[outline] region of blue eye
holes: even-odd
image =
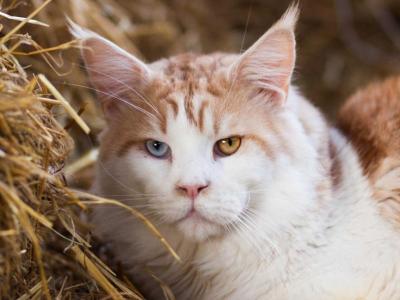
[[[149,140],[145,142],[145,145],[148,152],[153,156],[157,158],[165,158],[169,155],[170,151],[170,150],[169,146],[165,143],[155,140]]]

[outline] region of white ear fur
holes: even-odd
[[[257,93],[261,92],[270,99],[281,104],[286,100],[288,89],[295,64],[295,41],[294,30],[296,22],[298,18],[298,6],[294,3],[285,13],[278,22],[273,25],[265,34],[244,53],[243,53],[234,67],[232,77],[240,82],[244,80],[256,89]]]
[[[76,38],[81,40],[81,54],[83,59],[92,84],[96,90],[102,102],[106,117],[111,117],[113,113],[122,101],[123,95],[129,92],[132,94],[139,93],[149,80],[151,75],[150,69],[141,61],[110,41],[87,29],[82,28],[70,20],[68,20],[71,34]]]

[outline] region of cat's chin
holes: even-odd
[[[187,217],[178,222],[176,225],[179,231],[188,239],[200,242],[220,235],[223,233],[223,228],[218,224],[210,221],[204,218],[197,214]]]

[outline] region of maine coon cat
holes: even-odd
[[[82,54],[92,83],[102,104],[108,125],[101,136],[100,154],[93,191],[100,195],[117,199],[140,210],[154,222],[182,259],[179,264],[143,225],[122,209],[108,206],[95,208],[92,218],[95,233],[110,244],[116,256],[126,267],[133,279],[149,299],[162,299],[162,290],[149,274],[154,274],[171,288],[177,299],[400,299],[400,234],[381,212],[368,179],[364,174],[355,150],[341,133],[331,128],[318,110],[305,100],[291,83],[296,56],[294,30],[298,13],[296,7],[291,7],[277,23],[243,54],[228,54],[220,53],[205,55],[183,54],[146,64],[95,33],[73,26],[73,33],[82,40]]]

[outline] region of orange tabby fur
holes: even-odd
[[[383,213],[398,226],[400,226],[400,77],[393,77],[381,82],[376,82],[360,90],[349,98],[339,113],[338,119],[339,127],[352,143],[358,154],[363,167],[364,172],[370,180],[373,187],[375,197],[380,204]]]

